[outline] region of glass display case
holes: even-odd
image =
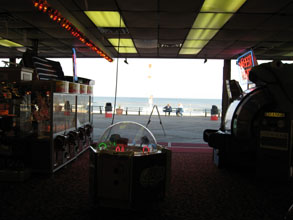
[[[21,88],[19,88],[20,84],[12,83],[6,83],[2,82],[0,85],[0,123],[1,125],[0,132],[10,136],[24,136],[30,134],[32,129],[31,122],[31,96],[30,92],[26,92]]]
[[[0,84],[0,180],[11,180],[11,178],[16,178],[12,180],[17,180],[17,178],[23,178],[28,175],[27,169],[30,165],[29,154],[29,142],[32,136],[31,109],[31,92],[23,90],[20,83],[2,82]],[[17,175],[10,175],[13,173],[17,173]]]
[[[84,95],[80,94],[77,98],[77,126],[81,126],[91,122],[91,113],[90,108],[92,101],[91,99],[92,97],[88,95]]]
[[[11,154],[12,148],[17,150],[27,148],[22,152],[26,152],[22,157],[23,160],[28,161],[26,165],[33,172],[51,173],[56,171],[77,157],[88,148],[91,143],[92,139],[91,105],[91,94],[68,93],[68,89],[62,88],[69,84],[63,83],[60,91],[60,81],[48,80],[37,80],[31,81],[12,83],[12,82],[0,84],[0,99],[0,153]],[[79,107],[79,118],[77,115],[77,101],[79,96],[82,96],[80,103],[82,107]],[[77,124],[77,116],[82,123]],[[16,148],[15,145],[22,146]],[[1,164],[8,164],[4,162]]]
[[[76,119],[75,115],[76,111],[76,96],[72,94],[54,93],[53,96],[53,133],[57,133],[66,130],[70,129],[75,128],[76,124]]]

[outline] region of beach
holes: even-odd
[[[199,116],[185,116],[181,117],[160,115],[160,118],[157,113],[151,116],[147,115],[115,115],[114,120],[114,124],[121,121],[132,121],[136,122],[145,126],[148,124],[147,128],[152,132],[158,143],[164,144],[170,147],[179,145],[188,147],[197,146],[206,146],[207,144],[203,139],[203,131],[206,129],[220,129],[220,118],[217,120],[213,120],[209,117]],[[99,114],[93,113],[93,124],[94,130],[93,135],[93,139],[96,143],[104,132],[106,128],[110,126],[112,122],[112,118],[106,118],[104,114]]]

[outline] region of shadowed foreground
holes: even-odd
[[[0,218],[4,220],[15,219],[61,219],[65,220],[82,219],[171,219],[180,219],[225,220],[229,219],[246,220],[256,219],[279,220],[283,218],[293,199],[292,185],[288,183],[273,183],[257,180],[251,175],[224,170],[219,170],[212,162],[212,152],[210,148],[202,148],[174,149],[172,156],[172,173],[170,189],[164,201],[155,212],[146,207],[144,211],[138,212],[104,209],[95,207],[90,204],[88,192],[89,183],[88,179],[89,151],[87,151],[71,164],[50,176],[34,176],[22,183],[1,183]]]

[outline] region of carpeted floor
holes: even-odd
[[[137,212],[99,208],[91,205],[88,192],[89,182],[88,163],[89,155],[88,151],[71,163],[51,176],[33,176],[23,183],[0,183],[0,216],[0,220],[29,219],[61,219],[66,220],[83,219],[87,220],[92,219],[162,219],[179,220],[183,219],[212,220],[282,220],[293,200],[293,192],[291,183],[274,183],[258,180],[252,175],[233,171],[217,169],[212,161],[212,152],[210,148],[197,148],[187,151],[173,148],[172,157],[172,172],[170,188],[166,197],[158,210],[152,211],[147,207],[142,211]]]

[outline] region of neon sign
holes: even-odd
[[[150,148],[148,146],[144,146],[143,149],[143,154],[145,151],[146,148],[148,153],[150,152]]]
[[[117,152],[125,152],[125,148],[127,147],[127,143],[126,145],[124,144],[116,144],[116,142],[110,142],[107,146],[107,143],[103,142],[102,142],[98,145],[98,149],[101,150],[107,150],[108,146],[108,145],[116,147],[115,150]],[[147,152],[148,154],[151,150],[152,146],[151,143],[149,146],[145,145],[142,149],[143,153]]]
[[[125,150],[124,146],[126,145],[123,144],[117,144],[117,146],[115,150],[117,152],[124,152]]]
[[[76,63],[76,52],[75,48],[72,48],[73,54],[72,53],[73,67],[73,82],[77,82],[78,80],[77,74]]]
[[[98,145],[99,149],[100,150],[105,149],[103,150],[107,149],[107,144],[103,142]],[[104,145],[104,149],[103,147]]]
[[[274,117],[278,118],[285,117],[285,113],[275,112],[266,112],[263,114],[267,117]]]
[[[242,79],[244,80],[248,80],[249,74],[249,73],[252,68],[253,67],[257,65],[257,61],[255,56],[252,50],[249,51],[239,57],[238,58],[236,64],[240,67],[241,71]]]

